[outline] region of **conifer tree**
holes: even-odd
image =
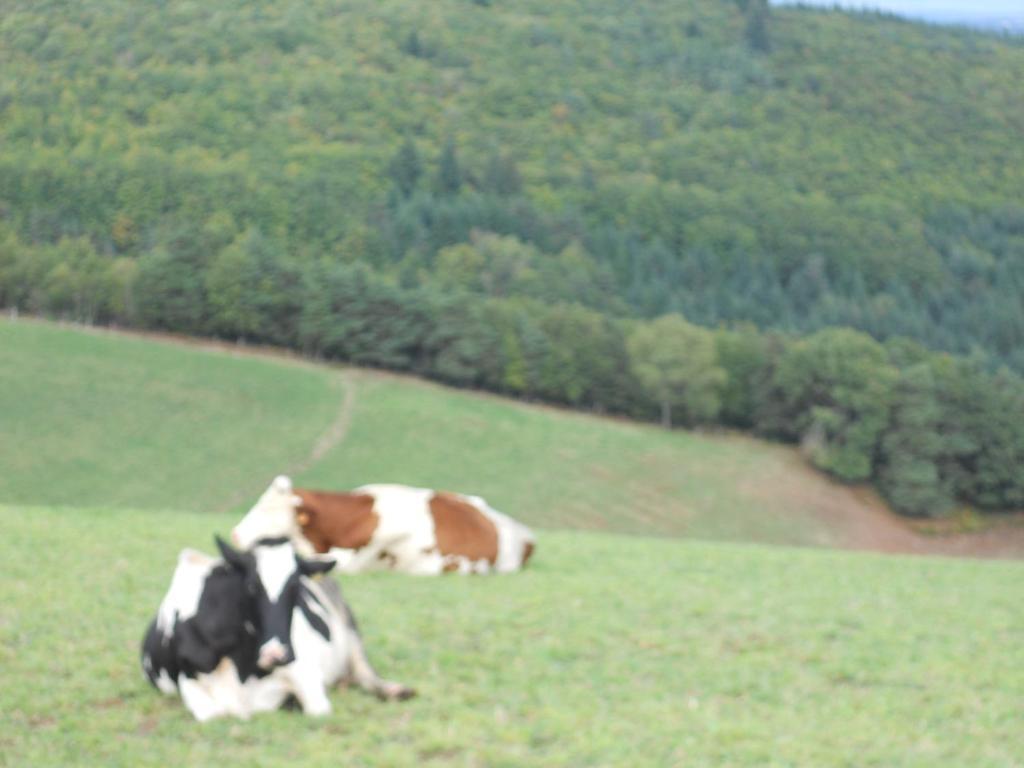
[[[455,141],[449,136],[443,147],[438,163],[437,179],[435,185],[439,194],[446,196],[455,196],[460,190],[463,183],[463,174],[458,160]]]
[[[745,11],[746,19],[746,27],[745,34],[748,45],[754,50],[763,53],[771,52],[771,43],[768,25],[769,11],[767,0],[750,0]]]
[[[413,193],[422,174],[422,166],[417,149],[410,137],[406,137],[402,145],[390,163],[388,169],[388,174],[401,197],[408,197]]]

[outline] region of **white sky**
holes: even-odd
[[[866,8],[889,11],[907,16],[930,18],[975,18],[979,19],[1004,18],[1024,18],[1024,0],[799,0],[805,4],[831,7],[837,5],[853,8]],[[776,4],[794,4],[797,0],[771,0]]]

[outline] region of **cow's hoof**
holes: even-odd
[[[400,701],[407,700],[417,695],[415,689],[405,686],[399,683],[389,682],[381,685],[376,692],[378,698],[383,701]]]
[[[323,703],[308,704],[302,709],[305,716],[321,718],[325,717],[331,713],[331,706],[329,702],[321,702]]]

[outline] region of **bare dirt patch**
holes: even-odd
[[[815,471],[794,450],[784,459],[788,470],[774,483],[761,483],[756,494],[790,500],[794,507],[812,510],[816,518],[824,524],[828,539],[820,544],[845,549],[907,554],[938,555],[984,558],[1024,558],[1024,515],[1005,515],[983,520],[978,530],[968,531],[954,530],[952,525],[930,525],[909,520],[894,513],[872,488],[861,486],[851,486],[838,483]]]

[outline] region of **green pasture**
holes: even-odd
[[[407,378],[28,322],[0,320],[0,766],[421,766],[1010,766],[1024,764],[1023,564],[854,555],[818,550],[647,538],[652,533],[797,544],[834,543],[823,507],[850,494],[806,469],[793,451],[739,437],[665,430],[457,391]],[[475,492],[540,529],[538,553],[527,572],[509,577],[420,579],[385,573],[344,579],[379,672],[417,687],[421,695],[411,702],[385,705],[354,690],[333,693],[334,714],[320,721],[285,712],[198,726],[177,699],[163,697],[145,683],[138,665],[138,642],[168,585],[180,547],[213,550],[212,533],[226,533],[270,477],[293,467],[302,484],[336,488],[389,480]]]
[[[307,454],[326,424],[335,418],[341,397],[341,383],[336,371],[284,361],[257,358],[33,322],[0,320],[0,501],[77,506],[99,505],[207,510],[242,500],[281,470]]]
[[[824,482],[792,460],[792,451],[743,437],[707,435],[682,431],[667,432],[657,427],[522,404],[492,396],[464,392],[406,378],[361,373],[350,378],[356,389],[356,405],[348,438],[298,479],[313,486],[348,487],[367,482],[391,481],[461,490],[485,496],[492,504],[535,526],[650,534],[665,534],[806,544],[827,541],[828,529],[809,506],[792,505],[787,497],[772,494],[781,483]]]
[[[52,508],[0,507],[0,671],[0,765],[34,768],[73,766],[662,766],[1019,766],[1024,759],[1023,566],[1013,563],[910,558],[570,532],[543,532],[531,570],[509,577],[428,579],[385,574],[346,578],[343,583],[379,672],[417,687],[420,696],[408,703],[384,704],[353,690],[332,693],[334,713],[320,721],[285,712],[198,726],[176,698],[162,697],[144,681],[138,665],[138,643],[169,581],[180,546],[212,550],[212,532],[229,530],[235,514]]]
[[[743,437],[676,431],[521,403],[483,394],[450,389],[412,378],[240,354],[27,321],[2,320],[0,332],[0,503],[208,511],[245,509],[275,474],[308,465],[295,475],[299,484],[341,489],[371,482],[404,482],[480,494],[497,507],[534,526],[797,544],[832,544],[835,536],[821,510],[822,497],[850,494],[807,468],[792,450]],[[316,443],[339,418],[347,387],[351,408],[341,440],[314,462],[307,461]]]

